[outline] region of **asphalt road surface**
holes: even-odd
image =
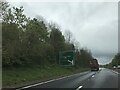
[[[103,68],[102,68],[98,71],[89,71],[73,75],[70,76],[57,79],[44,82],[38,83],[33,85],[27,86],[21,88],[19,89],[24,89],[24,90],[28,89],[37,88],[62,88],[60,89],[65,88],[72,88],[74,90],[78,90],[86,88],[116,88],[120,87],[118,85],[120,78],[118,77],[119,73],[116,72],[109,69]]]

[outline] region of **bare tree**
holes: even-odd
[[[65,32],[65,36],[66,42],[71,43],[73,38],[73,35],[71,31],[70,30],[66,30]]]
[[[80,44],[79,42],[75,40],[74,42],[75,48],[75,50],[80,50],[81,45]]]

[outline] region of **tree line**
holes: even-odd
[[[116,66],[116,68],[119,64],[120,66],[120,53],[117,53],[112,60],[111,63],[110,63],[106,66],[111,67]]]
[[[2,63],[3,67],[11,67],[38,65],[42,66],[55,64],[59,64],[59,52],[68,50],[72,50],[75,51],[75,66],[82,67],[88,67],[89,65],[89,60],[91,60],[93,58],[91,53],[89,50],[82,48],[78,48],[79,46],[75,43],[71,41],[71,37],[72,33],[68,30],[65,36],[63,33],[59,26],[60,25],[58,25],[54,23],[48,23],[43,17],[31,18],[27,17],[24,13],[24,9],[22,6],[18,8],[19,7],[10,7],[9,3],[5,2],[0,2],[2,6]]]

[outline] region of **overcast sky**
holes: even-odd
[[[110,62],[115,54],[118,52],[118,3],[116,2],[43,2],[45,3],[41,2],[12,2],[9,4],[12,4],[14,6],[23,6],[25,10],[25,14],[30,17],[35,17],[38,15],[44,17],[48,22],[52,22],[51,21],[56,23],[61,27],[61,31],[65,32],[65,30],[70,30],[75,38],[80,44],[80,47],[86,47],[91,50],[92,53],[94,57],[98,59],[100,64],[105,64]]]

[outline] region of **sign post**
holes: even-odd
[[[73,66],[74,64],[74,51],[72,50],[68,51],[64,51],[59,53],[59,63],[60,65],[69,66]]]

